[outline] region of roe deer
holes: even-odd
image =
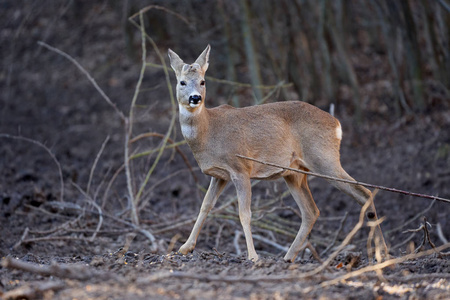
[[[353,180],[341,166],[339,150],[342,137],[342,131],[339,121],[329,114],[312,105],[299,101],[289,101],[237,108],[227,105],[211,108],[205,107],[205,76],[209,63],[209,44],[193,64],[185,64],[176,53],[169,49],[168,53],[171,66],[175,72],[177,81],[176,94],[179,107],[179,116],[182,132],[202,172],[212,177],[197,219],[189,237],[179,250],[182,255],[194,250],[200,230],[208,214],[215,204],[219,196],[230,180],[235,185],[238,199],[239,215],[246,241],[249,259],[255,261],[259,259],[254,247],[250,225],[251,219],[251,179],[270,179],[283,178],[301,211],[302,220],[300,228],[293,243],[284,258],[287,261],[294,261],[319,215],[319,211],[309,189],[306,175],[256,163],[236,157],[237,154],[281,165],[308,170],[321,174],[349,180]],[[371,196],[371,192],[364,187],[336,181],[329,181],[333,186],[346,193],[362,206]],[[365,216],[370,220],[377,220],[376,208],[372,204]],[[384,239],[378,225],[376,232],[386,252]]]

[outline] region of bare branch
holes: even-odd
[[[37,145],[45,150],[50,156],[55,163],[58,169],[58,171],[60,182],[60,201],[64,201],[64,183],[61,166],[59,162],[56,157],[49,148],[40,142],[26,137],[9,135],[10,134],[4,134],[0,133],[0,138],[6,138],[24,141]]]
[[[145,9],[139,12],[140,21],[140,25],[138,24],[130,17],[129,20],[134,26],[140,29],[141,33],[143,51],[145,51],[145,39],[147,39],[151,44],[161,63],[162,63],[169,94],[171,102],[172,114],[170,124],[168,129],[163,139],[162,144],[160,148],[153,164],[148,171],[144,180],[139,189],[137,194],[133,199],[134,203],[132,205],[134,207],[138,205],[143,192],[148,182],[150,177],[157,165],[161,157],[169,138],[175,124],[176,118],[176,111],[177,107],[171,83],[170,82],[169,72],[164,58],[153,39],[147,34],[144,27],[143,16],[143,12],[147,11],[153,8],[160,9],[162,8],[158,6],[150,6]],[[145,66],[145,58],[143,54],[143,69]],[[126,156],[127,161],[126,164],[128,164],[128,156]],[[168,11],[166,8],[164,11]]]
[[[11,269],[15,269],[24,271],[45,276],[55,276],[61,278],[71,279],[83,281],[90,280],[93,278],[100,280],[114,279],[120,281],[120,277],[116,276],[114,273],[110,273],[98,272],[91,268],[84,265],[74,264],[59,264],[53,263],[50,265],[39,265],[22,261],[18,259],[14,259],[11,257],[7,257],[1,261],[1,265],[2,267]]]
[[[47,282],[40,282],[28,283],[19,287],[9,291],[2,294],[2,299],[44,299],[43,294],[49,291],[55,291],[60,290],[66,287],[66,283],[62,281],[49,281]]]
[[[377,192],[377,190],[375,190],[371,197],[368,200],[363,206],[361,209],[358,223],[357,223],[341,244],[328,258],[321,266],[310,272],[308,272],[311,276],[317,274],[323,270],[328,267],[328,266],[331,262],[350,242],[356,233],[362,228],[364,221],[364,217],[367,209],[373,204],[373,200]]]
[[[142,9],[138,12],[129,17],[129,21],[137,16],[145,13],[152,9],[161,10],[169,14],[171,14],[175,16],[186,24],[189,25],[191,25],[191,21],[190,23],[189,20],[182,15],[173,11],[162,6],[156,5],[150,5]]]
[[[336,284],[343,280],[359,276],[365,273],[381,270],[387,267],[398,264],[410,260],[415,259],[433,254],[436,251],[442,251],[446,249],[450,248],[450,242],[435,249],[431,249],[426,251],[407,255],[397,258],[388,260],[384,262],[373,265],[370,265],[366,267],[359,269],[336,278],[322,283],[319,287],[324,287]]]
[[[364,186],[377,189],[393,192],[402,194],[412,196],[424,198],[441,201],[443,202],[450,203],[450,199],[443,198],[429,195],[410,192],[392,188],[355,181],[338,178],[307,171],[303,171],[303,170],[286,167],[271,163],[262,161],[252,158],[237,154],[236,156],[240,158],[245,159],[256,162],[266,165],[279,168],[285,170],[287,170],[308,175],[314,176],[330,180],[338,181],[347,183],[351,184]]]
[[[97,165],[100,157],[104,150],[106,145],[109,140],[109,135],[108,135],[102,145],[95,159],[92,167],[90,172],[87,189],[86,190],[86,194],[89,194],[90,189],[94,172]]]
[[[262,236],[261,235],[253,234],[253,238],[271,246],[284,252],[286,252],[288,251],[288,247],[280,245],[281,244],[276,243],[276,242]]]
[[[88,79],[93,85],[95,88],[109,105],[112,107],[122,120],[125,121],[126,117],[125,116],[117,107],[106,94],[98,85],[93,77],[89,74],[87,70],[78,63],[73,57],[66,53],[54,47],[53,47],[42,41],[38,41],[38,44],[64,57],[74,64]]]
[[[251,84],[239,82],[216,78],[211,76],[206,76],[205,78],[209,81],[230,85],[243,88],[250,88],[254,87],[254,88],[266,90],[268,89],[273,90],[271,89],[285,88],[293,86],[293,83],[287,83],[281,82],[275,85],[260,85],[252,86]],[[157,68],[164,68],[164,66],[163,65],[149,62],[147,62],[147,66]],[[174,72],[173,70],[169,69],[170,72]]]
[[[194,172],[190,163],[186,156],[183,152],[178,146],[181,145],[188,143],[184,140],[180,142],[175,143],[172,139],[168,138],[167,141],[171,145],[165,146],[165,149],[174,148],[175,148],[177,152],[182,158],[186,165],[190,171],[192,176],[193,176],[195,182],[198,183],[198,179]],[[162,134],[157,133],[153,132],[149,132],[151,133],[147,133],[141,134],[134,138],[128,142],[133,143],[143,138],[154,136],[157,137],[164,139],[166,137]],[[161,148],[157,148],[152,150],[136,154],[131,156],[130,160],[146,155],[152,154],[152,153],[161,151]]]

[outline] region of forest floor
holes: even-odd
[[[127,57],[117,28],[99,40],[90,31],[70,30],[80,43],[73,47],[57,36],[69,30],[58,22],[60,32],[50,33],[38,29],[55,24],[50,13],[37,18],[39,22],[24,22],[20,28],[32,38],[24,39],[14,24],[2,29],[1,38],[3,66],[0,75],[2,94],[0,109],[0,299],[322,299],[448,299],[450,292],[450,259],[448,255],[450,234],[450,205],[446,203],[381,191],[375,198],[378,215],[386,218],[381,225],[392,257],[382,265],[374,263],[367,255],[368,228],[365,224],[337,255],[330,257],[358,222],[360,207],[349,198],[320,179],[310,178],[310,187],[321,213],[310,237],[311,244],[320,256],[320,260],[305,249],[293,263],[284,262],[282,258],[301,223],[294,202],[286,193],[286,187],[279,181],[258,183],[253,190],[253,229],[256,249],[261,258],[258,262],[247,261],[233,188],[228,187],[200,234],[196,250],[187,256],[175,252],[187,238],[199,209],[208,178],[200,173],[187,145],[179,146],[192,168],[176,152],[166,151],[151,178],[140,209],[140,227],[136,228],[129,220],[126,185],[121,172],[114,182],[114,174],[123,164],[124,127],[121,121],[82,74],[67,60],[37,45],[36,40],[52,40],[55,46],[74,55],[113,99],[120,110],[127,111],[139,73],[140,62]],[[376,107],[367,104],[364,123],[355,125],[342,99],[336,113],[343,126],[342,165],[356,180],[450,198],[450,119],[448,95],[431,81],[425,84],[428,110],[398,117],[385,111],[388,106]],[[161,71],[148,69],[143,85],[147,89],[141,93],[134,133],[154,132],[164,135],[171,119],[169,99]],[[139,184],[154,159],[154,155],[133,166],[133,179]],[[159,137],[152,137],[133,148],[135,152],[158,148]],[[87,24],[97,30],[113,27],[114,15]],[[383,82],[363,87],[368,99],[383,86]],[[212,106],[226,102],[223,96],[210,94]],[[175,129],[174,140],[181,141],[180,129]],[[154,235],[156,241],[150,242],[146,230]],[[429,234],[421,250],[414,252],[424,239]],[[441,250],[442,254],[436,253],[429,241]],[[225,88],[216,86],[214,91],[219,93]]]
[[[450,292],[450,260],[448,255],[439,256],[427,242],[417,255],[411,252],[423,241],[425,230],[405,234],[406,230],[420,228],[425,216],[432,226],[427,225],[431,241],[439,248],[449,236],[448,204],[420,199],[381,192],[375,197],[379,215],[387,217],[382,227],[391,250],[391,259],[379,274],[370,269],[377,265],[368,260],[366,247],[367,231],[364,227],[339,255],[328,261],[324,270],[322,263],[335,251],[335,247],[321,256],[321,263],[306,250],[294,263],[285,263],[282,258],[284,252],[268,244],[255,240],[261,258],[258,262],[247,261],[245,251],[238,253],[238,249],[246,247],[242,236],[236,247],[235,238],[240,229],[235,206],[228,211],[215,211],[201,233],[197,247],[193,254],[184,256],[174,252],[187,237],[199,207],[199,200],[194,197],[182,200],[188,193],[178,191],[186,179],[182,176],[173,176],[169,183],[159,185],[164,197],[168,189],[176,201],[186,201],[187,205],[178,205],[167,199],[165,204],[142,213],[142,226],[155,234],[157,247],[153,247],[147,238],[133,230],[128,219],[124,218],[125,224],[119,222],[119,213],[109,217],[105,206],[103,226],[97,232],[99,219],[94,207],[82,201],[83,194],[74,197],[67,186],[64,203],[57,201],[59,181],[54,179],[55,168],[40,168],[36,165],[41,160],[51,164],[47,152],[32,143],[30,151],[30,142],[10,140],[1,142],[9,151],[8,159],[2,162],[2,170],[8,174],[2,189],[0,222],[1,226],[0,251],[2,262],[0,269],[0,292],[4,299],[287,299],[309,298],[336,299],[447,299]],[[338,236],[336,246],[341,243],[358,221],[359,207],[350,200],[328,188],[328,184],[313,179],[310,185],[322,214],[313,230],[310,240],[320,254]],[[276,228],[287,231],[292,224],[299,226],[300,220],[287,209],[295,205],[287,200],[279,200],[273,206],[279,209],[274,211],[267,207],[264,213],[266,219],[278,223]],[[441,184],[448,184],[448,169],[429,174],[414,190],[427,191],[426,186],[437,184],[445,176]],[[398,160],[409,143],[398,144],[399,140],[416,138],[416,133],[409,125],[395,130],[399,136],[396,142]],[[288,246],[292,240],[284,235],[271,233],[258,223],[252,226],[258,235],[264,235],[279,245]],[[404,182],[402,174],[388,170],[382,171],[384,165],[376,167],[378,172],[384,173],[382,182]],[[376,158],[370,147],[366,150],[357,149],[371,156],[370,164],[384,160],[384,154]],[[340,209],[326,203],[330,196],[349,203],[335,205],[347,207]],[[420,166],[415,169],[428,170],[420,155],[412,153]],[[218,205],[233,201],[233,194],[231,190]],[[183,168],[183,161],[169,163],[176,168]],[[264,189],[254,188],[254,194],[264,193]],[[280,218],[293,221],[287,226]],[[448,188],[441,186],[444,196]],[[349,159],[345,166],[353,167]],[[80,169],[84,162],[76,162]],[[259,201],[270,202],[270,197]],[[351,152],[345,146],[343,152]],[[355,161],[356,169],[361,162]],[[423,148],[419,151],[433,152]]]

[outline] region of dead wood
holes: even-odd
[[[416,253],[422,250],[427,242],[428,242],[430,246],[434,249],[441,259],[442,257],[442,253],[438,252],[434,244],[431,240],[429,231],[427,227],[430,226],[431,228],[431,224],[427,221],[426,217],[423,218],[423,224],[416,229],[413,229],[407,230],[403,233],[410,232],[417,232],[422,231],[424,232],[423,239],[420,245],[416,248],[414,252]]]
[[[437,248],[417,253],[415,253],[392,259],[374,265],[370,265],[365,267],[346,274],[333,279],[322,283],[319,287],[324,287],[336,284],[343,280],[359,276],[365,273],[378,271],[390,266],[399,264],[409,260],[415,259],[433,254],[444,250],[450,248],[450,242]]]
[[[120,282],[123,279],[111,273],[99,272],[88,266],[76,264],[61,264],[53,263],[50,265],[39,265],[32,263],[28,263],[11,257],[7,257],[0,262],[2,267],[11,269],[15,269],[45,276],[53,276],[65,279],[70,279],[82,281],[95,280],[93,281],[101,280],[99,281],[112,279]]]
[[[19,299],[41,299],[43,295],[49,292],[53,291],[57,291],[65,288],[66,284],[61,281],[50,281],[46,282],[38,282],[28,283],[24,285],[14,289],[7,292],[2,295],[2,299],[8,300]]]

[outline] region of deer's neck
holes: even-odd
[[[193,152],[202,147],[202,137],[205,137],[208,126],[208,114],[207,110],[203,105],[194,111],[190,111],[182,105],[179,105],[180,115],[180,122],[182,133],[184,137],[187,141]]]

